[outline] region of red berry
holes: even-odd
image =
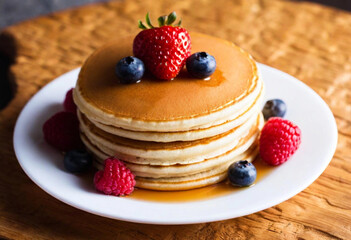
[[[76,104],[74,103],[73,96],[73,90],[74,88],[70,89],[66,94],[66,96],[63,104],[64,108],[65,111],[72,112],[76,114],[77,108]]]
[[[80,149],[83,145],[80,138],[79,129],[79,122],[76,115],[71,112],[59,112],[54,115],[45,122],[43,126],[43,132],[45,141],[59,150],[63,151],[67,151],[75,149]]]
[[[104,170],[99,171],[95,174],[94,179],[95,188],[99,191],[105,193],[103,194],[119,196],[128,195],[133,192],[134,188],[136,182],[135,181],[134,176],[131,171],[127,168],[123,162],[113,157],[112,157],[105,160],[104,166]]]
[[[147,69],[156,77],[160,79],[169,80],[175,78],[183,67],[187,58],[190,56],[191,44],[190,36],[186,29],[180,27],[166,26],[148,29],[142,31],[135,37],[133,45],[133,52],[135,56],[143,61]]]
[[[260,155],[263,161],[271,165],[279,165],[285,162],[295,153],[299,146],[301,142],[301,131],[298,126],[297,126],[288,120],[277,117],[273,117],[268,120],[263,128],[261,132],[259,147]]]

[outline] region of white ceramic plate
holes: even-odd
[[[227,195],[207,200],[177,203],[164,203],[138,200],[130,198],[107,196],[96,192],[92,184],[87,184],[78,176],[65,172],[62,166],[63,155],[44,142],[42,134],[42,124],[55,112],[62,110],[62,104],[66,91],[75,85],[79,69],[74,70],[63,75],[53,81],[42,89],[30,100],[22,111],[17,121],[14,134],[14,147],[19,163],[28,176],[40,187],[49,194],[65,203],[85,211],[102,216],[132,222],[160,224],[185,224],[207,222],[233,218],[253,213],[270,207],[280,203],[292,197],[310,185],[325,169],[332,158],[336,148],[337,140],[337,129],[334,117],[327,105],[316,93],[303,83],[287,74],[267,66],[259,64],[260,69],[266,86],[266,99],[279,98],[286,102],[288,109],[285,117],[298,125],[302,131],[302,143],[299,149],[291,159],[271,172],[267,176],[252,187],[237,191]]]

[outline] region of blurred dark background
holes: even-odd
[[[99,2],[103,2],[108,0],[0,0],[0,29],[7,26],[14,24],[21,21],[41,15],[47,14],[56,11],[79,6],[92,3]]]
[[[306,1],[318,3],[329,6],[334,7],[348,11],[351,11],[351,1],[349,0],[308,0]],[[302,2],[307,0],[294,0],[297,1]]]
[[[16,56],[16,47],[15,40],[9,35],[1,31],[5,27],[27,19],[65,9],[98,2],[105,2],[108,0],[0,0],[0,109],[4,109],[14,95],[16,90],[16,84],[10,70],[10,66],[15,62]],[[334,7],[348,11],[351,11],[351,0],[309,0],[310,2],[314,2]],[[294,1],[302,2],[306,0],[289,0]],[[152,0],[156,2],[156,0]]]

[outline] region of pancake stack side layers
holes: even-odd
[[[132,55],[132,47],[133,37],[122,37],[94,52],[83,65],[74,92],[74,100],[77,105],[82,139],[87,148],[95,157],[94,165],[98,168],[102,169],[104,159],[113,156],[124,161],[136,177],[136,186],[140,188],[167,191],[194,189],[223,181],[227,176],[228,166],[234,162],[245,159],[252,162],[258,152],[258,136],[264,122],[261,112],[264,90],[264,86],[255,62],[250,55],[232,43],[221,39],[198,33],[191,33],[192,45],[192,52],[206,51],[216,58],[217,66],[216,71],[206,80],[193,78],[183,69],[173,81],[162,81],[149,76],[143,77],[139,84],[120,84],[114,73],[115,64],[123,57]]]

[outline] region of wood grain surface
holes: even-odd
[[[18,56],[15,65],[11,68],[17,83],[17,92],[15,97],[7,107],[0,112],[0,239],[7,239],[265,239],[351,239],[351,38],[351,14],[315,4],[273,0],[238,0],[234,1],[218,0],[197,0],[161,1],[141,0],[139,1],[120,1],[88,6],[30,20],[5,29],[6,33],[15,36],[18,48]],[[27,101],[41,88],[56,77],[79,66],[92,51],[115,36],[138,32],[137,20],[142,19],[148,10],[153,18],[170,12],[175,9],[183,18],[184,26],[191,31],[199,31],[233,41],[251,53],[256,60],[284,71],[300,79],[316,91],[328,103],[334,114],[339,128],[339,139],[336,153],[328,168],[310,187],[289,200],[266,210],[240,218],[211,223],[177,226],[165,226],[138,224],[118,221],[100,217],[81,211],[62,203],[44,192],[31,181],[20,168],[13,151],[12,136],[16,118]]]

